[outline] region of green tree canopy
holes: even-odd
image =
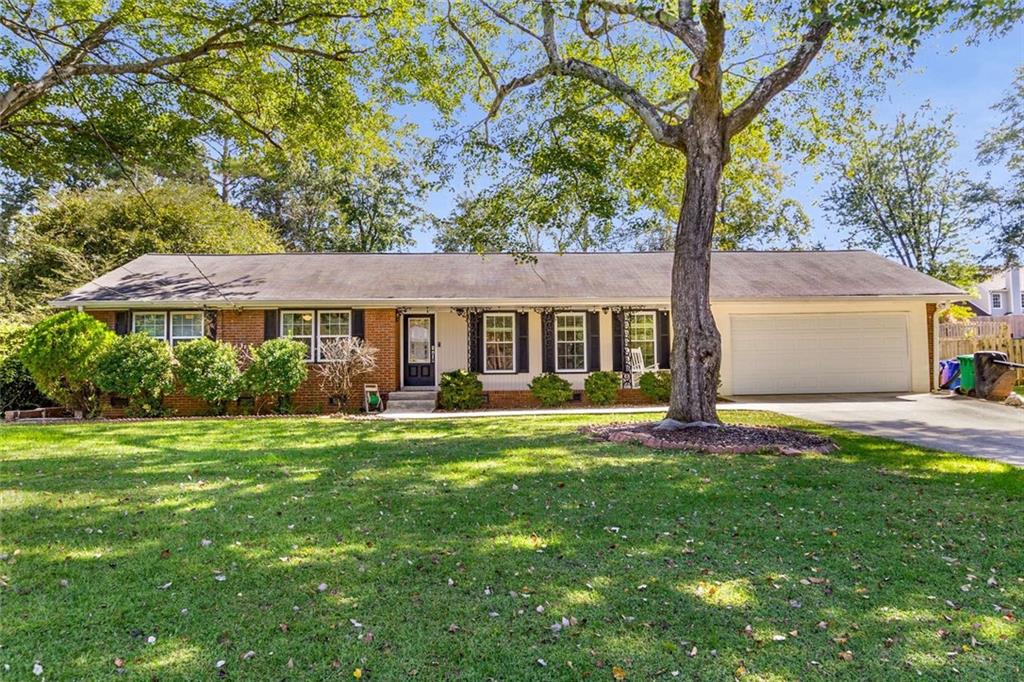
[[[273,157],[242,173],[235,190],[238,203],[269,223],[278,231],[288,248],[307,251],[347,251],[372,252],[400,250],[412,244],[414,227],[428,221],[427,214],[421,207],[429,186],[417,167],[394,156],[382,154],[379,159],[355,163],[341,163],[321,158],[314,153],[291,158]]]
[[[464,164],[471,189],[461,193],[451,214],[439,221],[434,245],[443,250],[508,251],[634,249],[672,249],[687,160],[655,142],[636,118],[624,111],[611,109],[578,81],[549,80],[506,105],[510,113],[465,136],[458,159]],[[772,148],[769,127],[761,120],[747,130],[733,145],[733,160],[726,169],[715,230],[715,249],[795,247],[810,229],[809,220],[798,202],[782,197],[787,179],[781,168],[781,154]],[[628,68],[639,75],[662,47],[652,43],[647,50],[628,51],[615,60],[619,69]],[[682,86],[687,76],[675,73],[670,76]]]
[[[986,181],[976,186],[974,198],[984,211],[985,220],[992,242],[992,247],[986,256],[999,264],[1018,265],[1024,262],[1024,66],[1018,66],[1010,90],[993,108],[1003,116],[998,125],[989,130],[978,146],[978,159],[985,164],[1004,163],[1010,174],[1010,180],[1005,186],[998,186]]]
[[[328,0],[312,3],[265,0],[94,0],[40,3],[29,0],[12,0],[0,14],[0,175],[9,189],[47,187],[54,183],[79,187],[141,167],[169,177],[193,170],[215,141],[227,139],[241,151],[324,149],[361,156],[378,149],[395,122],[389,108],[419,98],[448,111],[460,95],[444,66],[423,44],[429,29],[428,5],[418,0]],[[8,192],[8,201],[17,201],[17,192]]]
[[[927,109],[912,117],[900,116],[893,126],[869,124],[863,132],[859,132],[837,153],[834,183],[826,197],[826,206],[832,213],[835,221],[847,230],[847,245],[881,251],[909,267],[961,286],[970,286],[978,274],[968,250],[970,236],[977,224],[977,219],[968,195],[971,185],[967,172],[951,168],[952,154],[957,147],[952,114],[936,120]]]
[[[132,259],[147,252],[205,252],[238,253],[281,251],[283,247],[270,226],[247,212],[222,203],[210,188],[174,181],[156,182],[146,177],[133,182],[121,181],[85,190],[68,190],[40,197],[38,211],[17,216],[14,233],[0,254],[0,295],[5,316],[35,315],[48,300]]]

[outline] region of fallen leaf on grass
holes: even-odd
[[[848,662],[852,661],[854,656],[852,651],[847,650],[839,653],[838,658],[843,661]]]
[[[626,672],[621,666],[616,665],[612,667],[612,676],[614,680],[621,681],[626,679]]]

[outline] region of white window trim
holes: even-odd
[[[482,354],[481,361],[483,373],[488,374],[515,374],[517,361],[517,345],[516,312],[493,312],[491,313],[484,313],[482,327],[482,342],[483,346],[481,350]],[[512,368],[508,370],[491,370],[487,369],[487,343],[486,339],[487,319],[494,317],[512,317]]]
[[[306,358],[306,362],[310,363],[314,362],[316,350],[317,320],[316,312],[313,310],[281,310],[279,314],[279,335],[281,338],[296,339],[310,339],[310,345],[309,354]],[[311,335],[298,335],[286,336],[284,328],[284,316],[287,314],[295,314],[300,315],[305,314],[309,314],[313,317]]]
[[[653,319],[652,321],[653,339],[653,359],[652,364],[658,364],[659,339],[657,318],[658,320],[658,310],[634,310],[627,313],[632,316],[639,315],[651,315]],[[633,321],[631,317],[630,322],[630,328],[632,333]],[[633,343],[632,335],[631,333],[630,343]]]
[[[136,317],[139,315],[161,315],[164,319],[164,333],[162,337],[163,341],[167,342],[169,333],[169,319],[166,311],[132,311],[132,320],[131,333],[143,333],[136,331]],[[150,337],[154,339],[158,337]]]
[[[991,292],[990,297],[991,305],[992,309],[1003,309],[1003,296],[1002,292]],[[998,305],[996,304],[998,299]]]
[[[186,310],[182,311],[170,311],[166,323],[165,321],[167,341],[173,346],[175,341],[182,342],[196,340],[205,337],[206,331],[206,323],[205,314],[200,310]],[[199,314],[201,327],[199,336],[194,336],[178,337],[174,335],[173,328],[173,320],[175,315],[182,315],[185,314]]]
[[[327,309],[325,310],[317,310],[315,315],[314,336],[316,337],[315,346],[315,354],[317,362],[333,362],[337,360],[324,360],[321,355],[321,338],[332,339],[352,338],[352,327],[353,317],[351,309]],[[321,337],[320,330],[320,316],[325,313],[329,314],[336,313],[344,313],[348,315],[348,320],[349,334],[345,335],[328,335]]]
[[[565,374],[584,374],[588,372],[588,317],[585,311],[568,311],[555,314],[554,326],[555,340],[555,369],[556,373]],[[558,338],[558,321],[560,317],[582,316],[583,320],[583,369],[567,369],[559,367]]]

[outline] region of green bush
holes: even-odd
[[[670,370],[658,370],[660,371],[645,373],[640,377],[639,384],[640,391],[657,403],[666,403],[670,400],[672,382]]]
[[[440,380],[439,402],[442,409],[475,409],[481,407],[484,402],[483,385],[477,375],[464,369],[443,373]]]
[[[27,409],[49,406],[54,403],[38,389],[31,375],[21,360],[19,353],[30,327],[22,324],[0,324],[0,414],[6,410]]]
[[[621,385],[621,378],[617,372],[607,371],[599,371],[591,374],[586,378],[584,386],[584,394],[588,401],[595,405],[606,405],[614,403],[618,397],[618,391]]]
[[[238,352],[235,346],[225,342],[202,338],[175,346],[174,353],[177,361],[176,376],[185,394],[209,403],[216,414],[223,414],[226,410],[227,403],[237,398],[240,390],[240,376]]]
[[[97,362],[105,349],[116,337],[106,326],[88,314],[67,310],[40,321],[29,330],[19,356],[39,389],[46,395],[58,403],[91,416],[99,410],[99,392],[94,382]]]
[[[171,351],[167,343],[144,334],[138,333],[117,337],[108,345],[98,360],[96,370],[96,384],[102,390],[128,399],[127,414],[134,416],[155,416],[161,414],[163,397],[174,385]]]
[[[251,349],[251,363],[242,376],[242,386],[257,396],[263,396],[279,411],[286,412],[291,410],[292,401],[291,396],[308,376],[307,360],[309,349],[305,344],[285,338],[278,338],[269,340]],[[257,404],[257,414],[266,405]]]
[[[529,384],[530,392],[546,407],[555,407],[570,401],[573,395],[571,384],[563,378],[553,373],[547,373],[536,376]]]

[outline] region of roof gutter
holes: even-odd
[[[215,299],[207,300],[55,300],[49,302],[53,308],[86,308],[100,310],[148,309],[189,309],[204,308],[227,309],[306,308],[351,307],[357,308],[476,307],[551,307],[555,306],[608,307],[624,306],[633,307],[668,307],[672,300],[665,298],[550,299],[465,299],[443,298],[415,299],[318,299],[296,300],[249,300],[230,303]],[[739,303],[897,302],[922,302],[946,304],[959,300],[964,296],[951,294],[911,294],[907,295],[859,295],[739,298],[712,299],[712,305]]]

